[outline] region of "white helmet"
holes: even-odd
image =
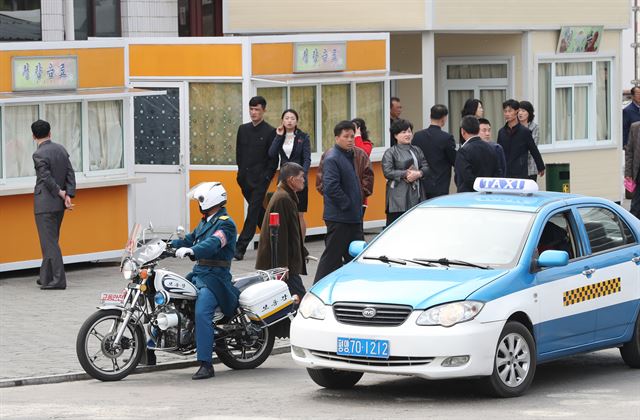
[[[202,182],[193,187],[188,194],[189,199],[197,200],[201,211],[205,212],[216,206],[226,204],[227,199],[227,195],[226,191],[220,182]]]

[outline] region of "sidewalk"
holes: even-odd
[[[127,284],[119,271],[119,259],[93,263],[70,264],[66,266],[67,290],[40,290],[36,283],[38,269],[32,269],[0,273],[0,295],[2,299],[0,306],[0,380],[83,372],[76,356],[75,347],[77,333],[85,319],[96,310],[100,294],[104,292],[118,292]],[[253,271],[257,251],[248,249],[243,261],[233,261],[231,272],[235,275]],[[160,265],[183,275],[189,272],[193,264],[190,260],[166,259]],[[320,237],[308,239],[307,247],[311,255],[319,258],[324,248],[324,242]],[[158,352],[158,363],[196,360],[194,356],[180,356]],[[302,277],[307,290],[312,284],[318,262],[311,261],[308,265],[309,274]],[[289,345],[287,340],[276,341],[276,347]],[[369,240],[375,235],[366,235]]]

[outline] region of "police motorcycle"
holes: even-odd
[[[175,250],[163,239],[146,237],[153,232],[153,226],[143,229],[137,223],[132,230],[123,255],[120,267],[124,279],[130,281],[122,293],[102,293],[102,304],[82,325],[76,339],[76,353],[81,366],[93,378],[104,381],[117,381],[129,375],[141,361],[149,364],[150,350],[189,355],[196,352],[195,335],[195,303],[198,289],[184,277],[158,266],[163,259],[175,256]],[[233,316],[228,317],[217,310],[212,321],[215,331],[215,352],[222,363],[233,369],[252,369],[261,365],[269,357],[274,344],[276,324],[295,315],[295,306],[286,283],[288,271],[285,267],[244,274],[234,279],[232,284],[241,291],[238,308]],[[177,232],[179,236],[184,234],[184,229],[179,227]]]

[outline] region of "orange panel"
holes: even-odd
[[[117,186],[104,188],[80,189],[74,202],[77,206],[70,212],[66,212],[62,225],[60,244],[64,256],[116,250],[124,248],[128,234],[127,186]],[[5,238],[11,238],[11,247],[4,247],[0,256],[0,263],[24,261],[42,258],[33,211],[33,197],[30,193],[21,195],[0,197],[0,207],[3,212],[1,229]]]
[[[347,41],[347,71],[380,70],[386,70],[386,40],[370,40],[368,41]]]
[[[130,63],[130,77],[141,76],[242,76],[242,46],[238,44],[226,45],[130,45],[129,49]]]
[[[293,73],[293,43],[279,43],[275,44],[252,44],[252,75],[278,74],[289,74]]]
[[[74,55],[78,55],[79,88],[113,87],[124,86],[124,48],[116,47],[112,48],[91,48],[75,49],[53,50],[31,50],[9,51],[0,51],[0,92],[7,92],[12,90],[11,79],[11,58],[14,56],[41,56]]]

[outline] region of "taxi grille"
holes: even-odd
[[[387,359],[383,359],[366,357],[358,357],[338,355],[334,352],[330,352],[311,350],[311,354],[322,359],[359,365],[374,366],[385,366],[389,367],[410,366],[425,365],[431,363],[434,359],[434,357],[413,357],[391,356]]]
[[[411,313],[413,308],[411,306],[403,305],[375,304],[340,302],[333,305],[334,315],[339,322],[347,324],[365,326],[399,326],[406,320]],[[371,308],[375,309],[375,315],[372,317],[365,317],[362,312],[367,308]]]

